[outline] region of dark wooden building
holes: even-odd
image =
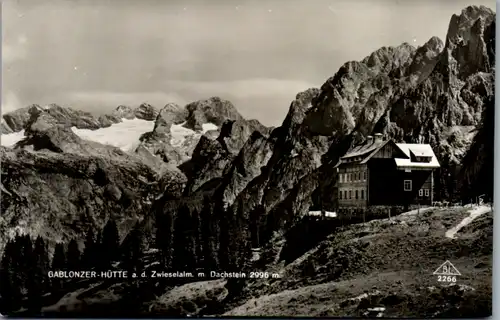
[[[426,144],[413,144],[395,143],[392,139],[384,140],[382,134],[376,134],[374,138],[369,136],[365,144],[355,147],[341,158],[336,166],[338,171],[338,213],[363,212],[369,208],[377,206],[386,207],[402,206],[407,207],[413,204],[431,205],[433,201],[433,190],[434,186],[433,175],[434,169],[441,167],[430,145]]]

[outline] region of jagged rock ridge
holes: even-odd
[[[161,158],[164,162],[176,165],[190,166],[186,162],[190,161],[194,153],[198,153],[216,139],[223,139],[224,149],[231,148],[230,153],[237,153],[250,134],[255,130],[265,131],[269,130],[256,120],[245,120],[230,102],[217,97],[191,103],[182,108],[175,104],[169,103],[161,110],[156,118],[153,130],[144,134],[141,138],[141,144],[137,150],[147,150],[152,154]],[[172,125],[180,125],[188,131],[194,131],[184,136],[180,142],[176,140],[175,134],[183,134],[172,132]],[[199,156],[194,156],[199,159]]]
[[[485,7],[472,7],[465,8],[460,15],[451,19],[450,30],[445,44],[435,36],[418,49],[406,43],[396,47],[384,47],[374,52],[361,61],[348,62],[318,90],[313,89],[298,95],[281,127],[274,129],[272,148],[259,148],[267,139],[254,139],[246,149],[260,150],[264,163],[255,166],[262,171],[238,188],[216,186],[213,201],[225,206],[229,205],[244,221],[258,211],[260,215],[268,215],[268,227],[271,231],[291,225],[311,208],[334,210],[336,201],[335,173],[333,167],[339,157],[367,136],[375,132],[381,132],[397,141],[411,143],[430,143],[436,151],[442,166],[437,183],[437,199],[456,196],[458,186],[450,187],[450,179],[456,179],[457,166],[474,137],[469,131],[482,122],[481,115],[485,99],[494,94],[494,13]],[[246,157],[255,158],[255,154],[249,154],[225,164],[226,168],[237,168],[247,161]],[[214,144],[203,141],[210,154],[220,154]],[[236,170],[224,169],[225,174]],[[215,171],[222,171],[222,164]],[[224,175],[221,180],[230,179]],[[478,46],[485,49],[475,50]]]

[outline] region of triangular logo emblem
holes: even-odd
[[[461,275],[461,274],[454,266],[451,262],[447,260],[440,266],[435,270],[433,274],[435,275],[439,275],[452,276],[452,275],[457,276]]]

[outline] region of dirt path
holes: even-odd
[[[461,229],[469,224],[475,219],[483,214],[487,213],[491,211],[491,207],[489,206],[481,205],[470,210],[469,213],[470,215],[462,220],[459,224],[452,228],[448,230],[445,234],[446,237],[452,239],[454,238],[456,233]]]

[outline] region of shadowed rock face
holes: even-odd
[[[127,230],[136,222],[149,217],[150,207],[155,198],[162,193],[172,197],[180,197],[186,182],[184,176],[177,168],[162,166],[142,155],[129,154],[117,148],[81,139],[71,129],[71,124],[62,124],[46,110],[33,107],[28,110],[30,117],[24,129],[25,138],[13,148],[1,148],[2,169],[1,176],[2,199],[1,204],[2,214],[0,248],[6,239],[18,233],[28,233],[34,236],[39,235],[53,241],[67,241],[73,238],[84,239],[85,232],[90,228],[95,230],[102,227],[109,217],[117,220],[121,230]]]
[[[1,174],[2,200],[1,204],[2,214],[0,246],[3,245],[6,239],[18,233],[28,233],[34,236],[39,235],[51,241],[67,241],[73,238],[84,239],[86,231],[91,228],[95,230],[102,229],[108,218],[117,219],[121,230],[127,230],[136,222],[148,217],[150,205],[156,195],[164,192],[168,181],[171,196],[179,196],[184,184],[183,176],[173,171],[167,172],[160,178],[149,166],[137,161],[120,161],[119,157],[91,156],[72,153],[36,152],[9,149],[0,147],[2,163]]]
[[[8,126],[8,125],[3,118],[1,119],[0,132],[2,134],[7,134],[15,132]]]
[[[122,119],[112,115],[100,115],[98,119],[101,128],[103,128],[110,127],[111,125],[122,122]]]
[[[18,132],[24,129],[25,126],[30,118],[30,114],[29,111],[31,106],[23,108],[19,109],[18,109],[9,113],[3,114],[2,118],[10,129],[15,132]],[[37,105],[33,105],[33,107],[40,108],[41,110],[41,107]]]
[[[172,136],[171,133],[171,126],[174,124],[179,124],[185,122],[186,118],[186,110],[177,105],[169,102],[163,109],[159,111],[155,119],[153,130],[145,133],[140,137],[141,145],[137,148],[136,152],[142,152],[147,149],[151,155],[156,156],[164,162],[177,165],[185,161],[191,155],[183,150],[174,147],[171,143]]]
[[[186,195],[192,194],[205,183],[211,180],[219,178],[223,176],[233,160],[235,159],[251,137],[255,134],[268,136],[270,130],[266,127],[256,120],[245,120],[226,120],[223,124],[220,133],[216,139],[212,139],[206,135],[202,136],[194,151],[191,159],[179,167],[185,173],[188,178],[189,182],[186,187]]]
[[[188,113],[187,120],[185,127],[194,130],[202,130],[202,124],[207,123],[212,123],[220,127],[225,120],[242,120],[243,118],[236,109],[231,102],[222,99],[218,97],[213,97],[209,99],[197,101],[189,104],[185,107]]]
[[[187,110],[178,105],[173,103],[169,103],[162,108],[159,113],[156,119],[155,118],[155,123],[153,131],[159,133],[165,132],[170,132],[170,128],[172,124],[180,124],[186,121],[188,114]]]
[[[461,178],[464,182],[464,187],[463,194],[472,197],[484,195],[490,199],[493,197],[494,183],[494,157],[495,105],[494,96],[491,96],[483,110],[482,121],[478,128],[471,145],[464,157],[462,163]]]

